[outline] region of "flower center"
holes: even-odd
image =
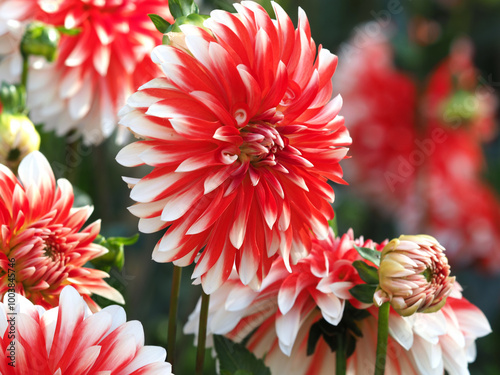
[[[284,148],[285,144],[278,131],[270,125],[263,123],[256,124],[250,124],[244,127],[240,130],[240,134],[243,140],[243,143],[240,147],[240,160],[245,161],[249,160],[254,166],[272,166],[276,165],[275,154]]]

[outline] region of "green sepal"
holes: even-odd
[[[376,285],[360,284],[358,284],[349,290],[349,291],[353,297],[354,297],[362,303],[371,304],[373,303],[373,297],[377,287]]]
[[[182,32],[180,28],[181,25],[189,24],[204,28],[203,24],[205,20],[210,16],[197,14],[194,13],[187,16],[183,16],[176,19],[175,23],[171,25],[167,28],[166,33],[171,32]],[[168,36],[164,34],[163,44],[168,44]]]
[[[170,23],[160,16],[156,14],[148,14],[148,16],[151,20],[155,26],[157,30],[163,34],[167,32],[167,31],[171,25]]]
[[[270,369],[265,365],[262,359],[259,359],[243,345],[232,341],[220,335],[214,335],[214,345],[220,365],[220,373],[224,375],[271,375]]]
[[[355,267],[358,272],[358,273],[361,278],[365,283],[370,284],[378,285],[379,283],[378,274],[378,270],[374,267],[369,265],[363,261],[359,260],[357,260],[353,262],[353,266]]]
[[[170,12],[175,19],[195,13],[198,14],[199,10],[197,4],[192,0],[169,0],[169,6]]]
[[[81,33],[82,32],[82,28],[67,28],[63,26],[57,26],[56,28],[59,32],[61,34],[71,36],[75,36]]]
[[[360,256],[376,265],[376,266],[380,266],[380,260],[381,252],[370,248],[363,247],[359,247],[355,245],[354,246],[355,250],[356,249]]]

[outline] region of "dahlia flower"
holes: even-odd
[[[335,238],[331,230],[326,240],[312,239],[313,245],[311,253],[292,267],[292,273],[289,273],[279,259],[275,260],[259,291],[255,291],[244,285],[234,275],[219,289],[211,295],[209,310],[208,333],[219,334],[226,334],[235,341],[240,341],[262,324],[275,327],[281,350],[285,355],[290,355],[302,326],[306,322],[322,318],[331,325],[337,326],[342,319],[346,300],[359,309],[369,306],[356,300],[348,291],[355,285],[363,283],[352,263],[361,259],[354,245],[380,250],[383,246],[362,238],[354,240],[352,229],[340,238]],[[196,310],[192,313],[185,327],[185,333],[196,333],[200,308],[199,302]]]
[[[143,82],[154,77],[158,73],[149,58],[149,54],[154,46],[160,43],[162,37],[148,17],[147,13],[159,13],[173,23],[168,7],[168,1],[160,0],[70,0],[59,1],[23,0],[2,0],[1,9],[9,9],[7,23],[25,24],[31,21],[40,21],[53,25],[79,30],[78,35],[62,35],[59,47],[59,56],[53,64],[38,60],[30,71],[28,83],[28,105],[31,110],[30,114],[35,123],[45,123],[45,129],[55,130],[58,135],[65,135],[68,131],[73,130],[82,135],[85,143],[97,144],[110,135],[116,127],[118,109],[125,103],[125,99]],[[13,33],[5,32],[0,41],[14,38]]]
[[[332,309],[316,303],[312,293],[319,294],[323,290],[330,290],[325,295],[333,306],[335,299],[344,300],[348,298],[353,305],[356,300],[344,293],[358,282],[356,272],[352,266],[352,260],[357,259],[353,244],[362,245],[380,250],[382,246],[369,241],[353,240],[352,231],[338,240],[318,241],[317,245],[325,247],[322,258],[319,250],[315,257],[313,252],[298,263],[304,268],[294,270],[292,275],[274,273],[275,266],[281,266],[279,262],[274,263],[270,273],[264,280],[260,291],[256,292],[236,279],[231,279],[211,295],[208,322],[209,334],[223,334],[237,342],[245,339],[247,348],[259,358],[263,358],[273,374],[329,374],[335,367],[335,354],[323,336],[316,343],[313,354],[306,351],[310,345],[310,337],[316,324],[325,322],[331,324]],[[404,318],[391,309],[389,320],[389,338],[386,373],[403,375],[422,374],[443,374],[443,370],[455,374],[468,374],[467,365],[475,360],[475,340],[492,332],[487,320],[481,311],[462,297],[459,283],[454,283],[452,292],[441,310],[427,314],[418,313]],[[354,350],[347,360],[347,375],[374,373],[377,339],[377,308],[369,305],[357,305],[365,314],[352,309],[339,316],[349,319],[354,312],[358,312],[354,321],[361,335],[352,335],[356,339]],[[185,333],[196,333],[199,304],[185,327]],[[325,265],[330,266],[330,276],[322,279],[316,276]],[[289,308],[288,312],[281,312],[282,306]],[[305,266],[309,260],[310,266],[309,272]],[[304,290],[301,285],[308,285]]]
[[[86,262],[106,253],[107,249],[99,245],[92,243],[99,233],[100,221],[95,222],[82,229],[82,227],[92,212],[92,208],[88,206],[72,208],[74,198],[71,184],[65,179],[60,179],[56,182],[49,163],[41,153],[35,151],[24,158],[19,167],[19,181],[5,165],[0,166],[0,295],[4,296],[11,287],[11,277],[15,274],[15,291],[38,305],[48,308],[58,305],[60,293],[66,285],[71,285],[78,291],[93,310],[100,309],[89,296],[94,293],[120,303],[125,303],[121,294],[102,279],[109,275],[99,270],[82,267]]]
[[[90,312],[82,298],[73,287],[67,286],[61,291],[60,306],[47,310],[41,306],[33,304],[20,295],[15,295],[15,305],[5,297],[4,302],[0,304],[0,341],[2,352],[7,353],[0,362],[0,373],[7,375],[13,374],[30,375],[76,374],[81,375],[94,374],[137,375],[141,374],[156,375],[171,375],[171,365],[165,361],[166,351],[162,347],[144,345],[144,333],[141,323],[137,321],[127,321],[124,309],[118,306],[109,306],[94,314]],[[13,333],[16,338],[10,337]]]
[[[450,55],[435,68],[426,80],[421,94],[417,99],[417,83],[407,74],[397,69],[393,63],[394,52],[387,35],[383,31],[375,37],[369,32],[371,25],[358,26],[358,32],[341,48],[339,69],[334,79],[334,86],[345,98],[342,114],[349,119],[349,132],[356,141],[350,149],[351,158],[346,173],[354,192],[381,213],[394,219],[399,232],[428,233],[439,239],[448,250],[447,255],[452,264],[463,266],[479,264],[490,270],[498,271],[500,255],[496,245],[500,239],[500,201],[492,188],[482,181],[485,163],[481,142],[490,140],[497,131],[495,120],[496,99],[492,89],[474,67],[470,42],[462,39],[453,45]]]
[[[404,316],[408,316],[418,312],[436,312],[446,303],[446,298],[451,292],[455,278],[449,276],[450,268],[442,246],[433,237],[425,235],[412,236],[402,235],[397,239],[393,239],[383,248],[378,272],[379,276],[379,286],[374,296],[375,303],[379,306],[386,302],[390,302],[395,311]]]
[[[371,38],[372,33],[362,33],[365,27],[368,31],[371,24],[360,25],[357,33],[341,47],[338,71],[333,80],[336,91],[341,93],[344,99],[342,113],[349,121],[349,132],[355,141],[350,148],[351,159],[347,161],[346,178],[350,183],[351,189],[365,198],[370,205],[389,213],[397,212],[413,191],[416,176],[411,154],[415,147],[416,132],[415,125],[415,109],[417,94],[414,82],[406,75],[396,70],[393,61],[393,52],[389,42],[384,34]]]
[[[490,333],[491,329],[485,315],[476,307],[459,295],[449,297],[445,306],[438,312],[429,314],[417,313],[409,317],[402,317],[392,311],[389,318],[389,342],[385,368],[387,374],[402,375],[442,375],[445,369],[448,374],[469,374],[468,364],[474,361],[476,356],[475,340]],[[283,354],[277,343],[278,339],[272,322],[273,316],[261,325],[247,343],[247,347],[259,357],[265,357],[265,362],[270,368],[272,373],[285,373],[295,375],[310,374],[310,375],[331,373],[336,361],[335,354],[323,339],[319,340],[312,355],[307,355],[306,350],[308,337],[311,327],[321,316],[317,313],[302,325],[290,355]],[[347,374],[352,375],[373,373],[376,361],[377,328],[376,309],[369,308],[371,315],[358,323],[363,336],[357,339],[354,352],[347,360]]]
[[[328,235],[328,220],[334,216],[330,203],[335,198],[327,179],[343,184],[339,161],[344,158],[351,140],[341,118],[337,115],[341,106],[340,96],[330,100],[332,91],[331,79],[338,59],[327,50],[316,46],[311,37],[308,19],[300,9],[298,28],[294,30],[291,20],[279,5],[272,3],[278,20],[273,21],[259,4],[252,2],[235,3],[238,15],[216,10],[204,24],[205,28],[182,24],[185,42],[159,46],[154,49],[152,58],[166,74],[145,84],[127,100],[120,123],[126,126],[141,140],[126,147],[117,156],[117,161],[126,166],[150,165],[154,171],[140,180],[126,180],[132,185],[131,198],[138,202],[129,210],[140,218],[139,229],[147,233],[168,229],[153,251],[153,260],[185,266],[192,263],[203,248],[192,277],[200,278],[205,292],[212,293],[230,276],[234,262],[242,283],[257,286],[267,273],[276,254],[281,254],[287,268],[309,253],[311,245],[310,230],[322,239]]]

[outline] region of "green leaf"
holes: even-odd
[[[25,90],[22,86],[18,85],[10,84],[2,80],[0,87],[0,102],[3,106],[2,111],[3,113],[18,114],[23,114],[25,110],[25,105],[26,99]]]
[[[368,284],[372,284],[377,285],[379,284],[378,273],[377,268],[370,266],[366,263],[365,262],[360,260],[357,260],[353,262],[353,266],[355,267],[358,272],[359,275],[364,282]]]
[[[335,214],[334,218],[328,221],[329,226],[331,227],[334,233],[334,236],[337,237],[338,235],[338,230],[337,217]]]
[[[199,13],[199,9],[194,0],[169,0],[169,8],[172,15],[176,20],[178,17],[187,16],[193,13]]]
[[[160,16],[156,14],[148,14],[148,16],[151,20],[155,26],[157,30],[163,34],[167,32],[168,28],[172,25],[170,23]]]
[[[381,252],[370,248],[363,247],[359,247],[355,245],[354,246],[354,247],[360,255],[360,256],[376,265],[376,266],[380,266],[380,258]]]
[[[214,337],[214,344],[218,359],[220,364],[221,374],[246,375],[271,375],[270,369],[265,366],[263,360],[256,358],[254,354],[249,351],[246,347],[241,344],[236,343],[222,336],[216,335]]]
[[[373,303],[373,296],[376,290],[377,286],[365,284],[360,284],[355,286],[349,290],[351,294],[352,295],[361,302],[369,304]]]

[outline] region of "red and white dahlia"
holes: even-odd
[[[381,250],[385,243],[379,245],[370,240],[354,239],[352,229],[340,238],[335,238],[331,230],[326,240],[313,239],[312,252],[292,267],[292,273],[288,272],[280,259],[275,260],[259,291],[252,290],[235,277],[231,277],[222,287],[211,295],[208,322],[208,333],[224,334],[236,341],[240,341],[255,329],[261,325],[273,330],[278,339],[280,348],[283,353],[290,355],[303,324],[322,318],[331,325],[338,325],[343,316],[346,301],[350,301],[352,305],[360,309],[369,306],[359,302],[350,294],[349,289],[363,282],[352,264],[354,260],[362,259],[353,245]],[[199,302],[196,310],[192,313],[185,328],[185,333],[196,333],[200,308]]]
[[[340,319],[355,317],[354,321],[362,336],[352,335],[356,339],[353,353],[347,359],[347,375],[374,373],[377,339],[377,307],[357,304],[358,308],[366,309],[359,314],[360,310],[343,311],[333,306],[348,299],[354,305],[355,301],[347,290],[359,282],[357,273],[352,265],[352,261],[358,258],[354,243],[381,250],[381,246],[370,241],[354,240],[351,232],[334,241],[317,241],[324,246],[323,257],[313,251],[308,257],[301,260],[292,274],[282,277],[273,269],[281,263],[274,263],[269,275],[264,279],[262,288],[258,293],[236,280],[230,280],[211,295],[208,328],[210,334],[223,334],[237,342],[247,338],[247,346],[258,358],[264,358],[272,373],[323,375],[330,374],[335,365],[335,354],[323,336],[318,337],[312,354],[307,353],[315,325],[320,324],[323,330],[328,324],[333,332]],[[461,296],[459,284],[455,282],[454,289],[442,309],[434,313],[417,313],[409,317],[402,317],[392,309],[389,319],[389,338],[386,368],[387,373],[404,375],[431,374],[440,375],[445,371],[455,374],[468,374],[467,364],[475,360],[475,340],[492,332],[488,322],[480,310]],[[196,333],[199,311],[199,304],[185,328],[185,333]],[[322,278],[318,277],[325,265],[329,265],[329,276]],[[324,292],[323,301],[316,296]],[[337,317],[331,320],[333,311]],[[353,328],[347,324],[348,331]],[[309,271],[305,266],[309,263]],[[337,257],[335,262],[331,257]]]
[[[276,254],[282,255],[287,268],[310,252],[312,231],[320,238],[327,238],[329,219],[333,217],[332,203],[334,194],[326,179],[343,184],[339,161],[344,158],[351,140],[339,114],[341,97],[331,100],[332,90],[331,80],[338,59],[327,50],[316,46],[311,37],[309,24],[304,13],[299,10],[299,26],[295,30],[290,19],[279,5],[273,4],[277,19],[273,21],[261,6],[253,2],[235,4],[238,14],[215,10],[204,24],[206,29],[190,25],[180,26],[185,38],[182,42],[155,47],[152,57],[166,74],[145,84],[129,98],[120,121],[142,140],[125,147],[116,158],[124,166],[150,165],[155,169],[141,180],[126,180],[132,185],[131,198],[138,202],[129,210],[140,218],[139,229],[144,232],[155,232],[167,227],[167,231],[154,250],[153,257],[158,262],[171,262],[183,266],[192,263],[203,248],[192,277],[200,277],[204,290],[211,294],[230,276],[234,263],[242,283],[257,286],[267,273]]]
[[[116,126],[118,109],[125,103],[125,99],[142,83],[158,74],[157,67],[149,60],[149,55],[154,46],[160,43],[162,37],[148,17],[147,13],[159,13],[172,23],[167,0],[67,0],[57,1],[35,0],[1,0],[1,9],[9,9],[7,24],[26,23],[32,21],[39,21],[56,26],[60,26],[81,31],[76,35],[62,35],[59,47],[59,56],[53,64],[39,61],[30,71],[28,86],[28,105],[31,111],[30,115],[35,123],[44,123],[46,129],[54,130],[60,135],[65,135],[68,131],[73,130],[82,135],[85,142],[96,144],[112,133]],[[0,40],[12,43],[14,32],[6,33],[2,38],[0,25]]]
[[[3,355],[0,361],[0,373],[7,375],[33,375],[76,374],[80,375],[99,374],[130,375],[171,375],[171,365],[165,361],[166,351],[162,347],[144,345],[144,333],[141,323],[137,321],[127,321],[124,309],[118,306],[109,306],[94,314],[90,312],[82,298],[74,288],[67,286],[61,293],[60,306],[47,310],[41,306],[33,304],[22,296],[15,294],[15,304],[6,298],[0,305],[0,344]]]
[[[92,208],[88,206],[72,208],[74,196],[71,184],[65,179],[60,179],[56,182],[48,161],[37,150],[24,158],[19,167],[19,179],[5,166],[0,164],[0,293],[1,297],[14,285],[15,291],[38,305],[48,308],[58,305],[60,293],[66,285],[72,285],[79,292],[94,311],[100,309],[90,297],[94,293],[120,303],[125,303],[119,292],[102,280],[110,275],[102,271],[83,267],[86,262],[107,253],[106,248],[93,243],[100,230],[100,220],[81,229],[92,212]],[[11,280],[13,274],[16,280]]]

